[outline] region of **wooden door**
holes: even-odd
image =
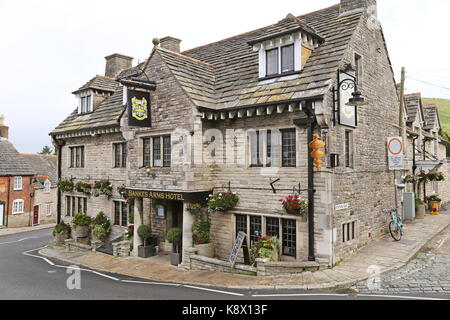
[[[33,226],[38,225],[39,223],[39,206],[34,206],[33,217]]]

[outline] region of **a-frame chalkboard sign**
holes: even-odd
[[[244,232],[240,231],[238,234],[232,250],[229,259],[230,265],[231,263],[231,268],[234,268],[239,252],[240,248],[242,247],[244,254],[244,261],[246,265],[250,265],[250,260],[249,249],[247,243],[247,236]]]

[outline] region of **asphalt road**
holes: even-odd
[[[358,294],[349,290],[339,291],[293,291],[285,290],[281,291],[267,290],[234,290],[219,288],[206,288],[154,282],[120,275],[100,273],[95,273],[91,270],[80,270],[80,289],[69,289],[66,282],[73,284],[73,273],[68,273],[68,265],[60,261],[44,259],[38,255],[38,249],[45,246],[52,238],[50,229],[34,231],[6,236],[0,236],[0,300],[128,300],[231,300],[235,301],[256,300],[400,300],[413,300],[417,298],[430,299],[450,299],[449,294],[423,293],[419,295],[386,295]]]

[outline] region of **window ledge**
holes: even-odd
[[[18,212],[14,213],[13,211],[12,215],[21,215],[25,213],[26,212]]]
[[[294,71],[288,72],[277,74],[272,75],[260,78],[257,80],[262,81],[277,78],[281,78],[287,76],[293,75],[300,74],[302,73],[301,69],[300,71]]]

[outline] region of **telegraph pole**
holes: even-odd
[[[406,72],[405,67],[402,67],[401,72],[400,92],[399,96],[400,100],[399,125],[399,136],[402,137],[404,147],[405,146],[407,145],[406,129],[405,110],[404,94],[405,90],[405,76]],[[395,185],[395,196],[396,208],[398,205],[398,193],[397,185]],[[396,171],[394,171],[394,180],[396,183]],[[403,205],[402,201],[400,201],[401,205],[400,206],[403,212]],[[400,172],[405,172],[405,166],[404,169]],[[403,218],[403,213],[402,211],[401,215]],[[415,150],[412,151],[415,152]]]

